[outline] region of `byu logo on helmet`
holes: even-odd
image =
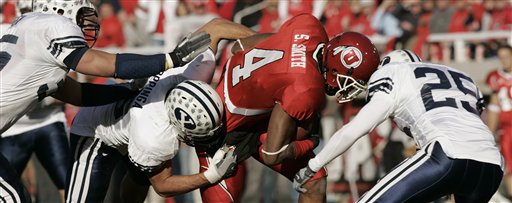
[[[179,107],[174,110],[175,117],[179,120],[182,125],[182,127],[186,128],[190,130],[194,130],[196,127],[196,125],[194,121],[188,113],[181,108],[180,109]]]

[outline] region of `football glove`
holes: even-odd
[[[235,148],[234,153],[237,157],[237,164],[247,159],[253,154],[258,152],[259,146],[263,143],[261,143],[259,138],[261,133],[251,132],[239,131],[235,131],[227,134],[225,140],[225,145],[230,146],[234,146]]]
[[[210,35],[205,32],[201,32],[195,36],[191,37],[191,33],[181,41],[173,51],[166,56],[167,60],[167,67],[169,68],[180,67],[186,64],[203,52],[208,48],[211,42]]]
[[[308,167],[303,168],[297,173],[296,173],[294,177],[293,184],[294,189],[301,193],[304,193],[308,191],[306,189],[302,187],[307,181],[313,177],[316,172],[315,172],[307,166]]]
[[[224,146],[218,150],[215,154],[209,167],[204,173],[204,175],[209,182],[213,184],[225,178],[229,177],[234,174],[237,165],[236,160],[237,157],[234,153],[234,147],[230,147]]]

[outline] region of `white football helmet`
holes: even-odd
[[[23,14],[25,12],[29,12],[32,11],[32,0],[18,0],[16,4],[16,12],[17,16],[19,16]],[[23,10],[24,12],[20,12]]]
[[[380,61],[378,69],[379,69],[385,65],[394,62],[404,62],[409,63],[418,62],[422,62],[422,59],[416,54],[412,51],[405,49],[401,50],[395,50],[389,53]]]
[[[202,81],[188,80],[177,85],[167,96],[165,103],[166,108],[169,113],[171,124],[178,129],[178,136],[180,140],[191,146],[196,146],[200,145],[205,146],[210,146],[219,139],[218,133],[221,129],[224,114],[224,110],[221,98],[212,87]]]
[[[53,14],[61,15],[71,20],[75,23],[81,28],[86,40],[95,42],[97,38],[99,31],[99,25],[97,19],[93,20],[89,19],[89,17],[98,17],[96,10],[93,4],[88,0],[33,0],[32,9],[33,12],[37,12]]]

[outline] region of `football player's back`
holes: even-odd
[[[397,103],[391,114],[398,126],[415,139],[420,148],[435,140],[440,142],[448,156],[455,158],[469,158],[500,165],[501,160],[492,135],[487,127],[480,118],[479,102],[481,98],[481,94],[471,78],[467,74],[460,71],[443,65],[424,63],[398,63],[389,65],[376,72],[375,76],[386,72],[389,77],[379,80],[392,85],[391,95]],[[372,85],[380,82],[375,80],[374,84],[370,84],[370,97],[372,94]]]
[[[250,124],[253,129],[255,124],[251,121],[268,119],[271,111],[276,103],[280,103],[288,114],[298,120],[302,120],[308,118],[312,112],[317,111],[324,100],[324,91],[323,78],[319,71],[315,56],[327,39],[325,32],[318,20],[309,15],[299,15],[284,24],[278,32],[253,47],[242,52],[238,52],[227,61],[223,75],[217,91],[223,98],[228,111],[227,116],[228,131],[241,126]]]

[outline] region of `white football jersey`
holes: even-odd
[[[186,79],[190,79],[201,80],[208,83],[211,81],[215,67],[215,54],[210,50],[208,50],[183,67],[168,70],[164,72],[149,78],[145,86],[135,98],[121,101],[107,105],[95,107],[82,107],[75,117],[70,132],[77,135],[100,138],[102,142],[121,151],[127,147],[129,157],[141,170],[151,169],[174,157],[178,151],[180,142],[177,137],[176,129],[171,125],[170,118],[164,104],[165,98],[170,90]]]
[[[0,137],[6,137],[19,135],[26,132],[40,128],[53,123],[59,122],[63,123],[67,126],[67,121],[65,116],[63,104],[50,104],[56,100],[50,97],[46,97],[43,101],[38,103],[33,109],[28,112],[23,116],[13,125],[7,130],[0,135]]]
[[[17,120],[46,96],[56,91],[58,87],[63,81],[68,71],[68,69],[64,63],[64,59],[77,47],[85,47],[87,44],[79,27],[69,19],[59,15],[36,13],[29,13],[19,17],[7,30],[2,30],[0,44],[0,133],[4,132]]]
[[[424,63],[390,63],[374,73],[369,81],[368,96],[369,104],[377,105],[381,102],[391,104],[386,115],[393,118],[399,127],[416,141],[417,145],[421,148],[434,141],[439,141],[448,157],[459,159],[469,159],[498,165],[502,165],[501,155],[497,147],[493,136],[481,119],[478,104],[480,100],[480,92],[474,82],[467,74],[460,71],[443,65]]]

